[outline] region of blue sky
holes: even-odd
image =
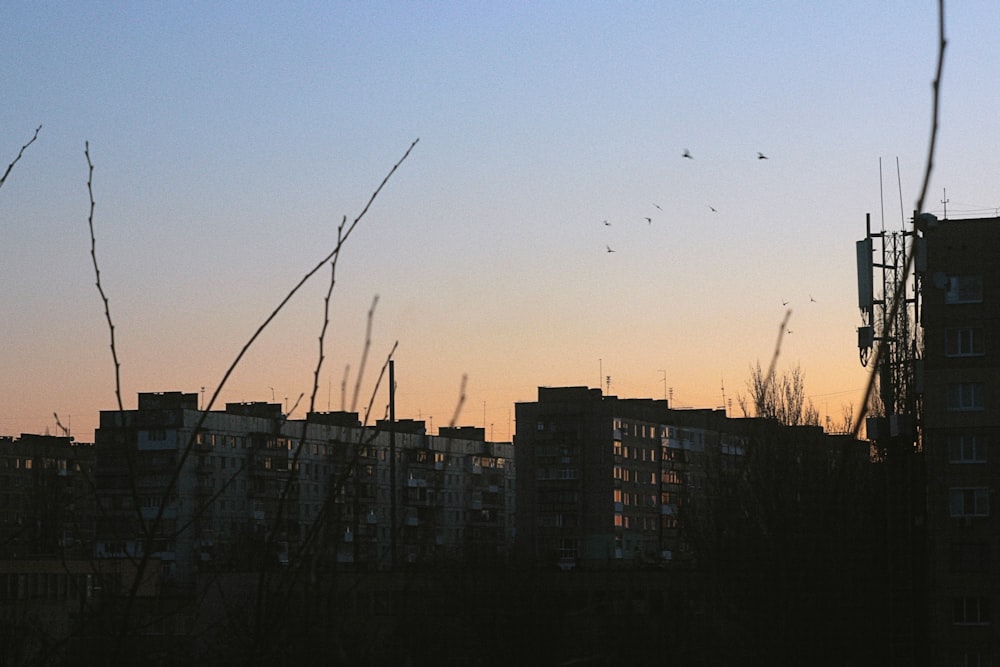
[[[139,391],[213,391],[242,344],[297,280],[332,248],[341,216],[355,217],[382,178],[416,138],[420,141],[344,248],[317,408],[350,407],[370,302],[379,295],[361,409],[384,357],[397,339],[398,415],[447,424],[455,410],[463,374],[469,383],[459,423],[485,426],[495,439],[509,438],[513,401],[533,400],[537,385],[596,384],[610,374],[612,394],[661,397],[667,385],[679,406],[712,407],[743,392],[751,364],[769,360],[787,300],[793,310],[779,366],[800,365],[819,411],[839,422],[843,404],[858,404],[865,374],[857,358],[854,242],[863,236],[865,213],[897,230],[915,203],[927,153],[938,9],[933,2],[363,3],[14,3],[6,7],[0,35],[6,65],[0,71],[0,166],[5,167],[40,123],[44,127],[0,192],[0,378],[0,434],[55,431],[54,411],[81,441],[91,439],[99,411],[116,405],[108,334],[90,263],[84,142],[89,140],[94,169],[96,249],[116,326],[126,407]],[[1000,71],[999,7],[984,1],[949,5],[941,126],[930,200],[934,211],[947,187],[949,211],[995,215],[998,117],[994,72]],[[310,394],[327,274],[321,271],[259,340],[222,393],[222,401],[282,400]],[[349,364],[348,398],[339,390]],[[879,158],[886,178],[880,197]]]

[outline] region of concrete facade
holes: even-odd
[[[929,664],[968,665],[999,664],[1000,644],[995,617],[1000,587],[1000,527],[996,494],[1000,477],[1000,383],[1000,267],[994,250],[1000,242],[1000,218],[960,220],[940,220],[922,229],[925,257],[918,253],[918,272],[923,285],[921,319],[923,330],[923,442],[927,481],[927,575]]]

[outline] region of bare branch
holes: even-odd
[[[460,413],[466,398],[466,394],[467,374],[463,374],[460,387],[459,396],[455,411],[449,424],[449,427],[455,427],[458,420]]]
[[[787,330],[788,323],[792,314],[792,309],[787,309],[780,325],[777,339],[765,381],[768,384],[772,383],[774,376],[784,334]]]
[[[66,437],[72,437],[69,429],[61,423],[59,416],[56,412],[53,412],[53,416],[56,422],[57,427],[61,430]]]
[[[88,221],[91,244],[91,256],[95,274],[96,286],[104,306],[104,311],[110,334],[110,347],[114,365],[115,381],[115,391],[119,412],[124,411],[121,392],[120,373],[120,363],[118,359],[115,338],[115,330],[110,312],[109,301],[102,287],[99,267],[96,254],[96,239],[93,225],[95,204],[92,184],[94,168],[89,152],[89,142],[85,142],[85,155],[88,167],[88,176],[87,185],[90,202]]]
[[[345,368],[341,383],[341,411],[346,410],[346,388],[350,370],[350,364],[346,364]]]
[[[40,124],[36,129],[32,138],[27,143],[23,145],[15,158],[8,166],[2,177],[0,177],[0,189],[3,186],[7,178],[15,165],[21,158],[28,147],[35,142],[42,127]]]
[[[420,139],[416,139],[409,147],[404,154],[393,166],[370,197],[364,208],[343,234],[339,234],[336,246],[299,280],[254,332],[238,353],[224,374],[206,405],[202,409],[198,419],[190,434],[163,494],[164,500],[168,499],[173,493],[177,486],[181,471],[195,444],[196,438],[228,380],[250,348],[263,332],[301,288],[308,281],[325,265],[337,256],[350,234],[364,216],[389,179],[409,155]],[[161,502],[155,516],[145,534],[146,543],[128,594],[121,618],[128,619],[152,553],[152,538],[162,524],[167,502]],[[124,622],[120,636],[123,640],[127,633]]]
[[[315,403],[319,388],[320,373],[325,359],[325,337],[330,323],[330,302],[336,282],[336,268],[339,255],[339,250],[330,263],[331,269],[330,280],[324,300],[323,322],[318,341],[318,357],[314,375],[313,389],[310,400],[309,412],[315,411]],[[346,216],[344,216],[338,228],[338,250],[342,239],[343,230],[346,223]]]
[[[356,410],[361,383],[363,379],[364,371],[371,343],[371,333],[374,313],[378,300],[378,295],[375,295],[367,315],[366,335],[359,367],[357,373],[351,407],[352,411]]]

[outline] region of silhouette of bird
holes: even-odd
[[[658,204],[655,203],[653,204],[657,209],[662,211],[662,207]]]
[[[762,160],[767,159],[769,158],[763,154],[764,153],[758,152],[758,160]]]
[[[603,223],[606,226],[611,226],[612,222],[611,224],[608,220],[604,220]]]
[[[651,225],[652,220],[651,217],[647,217],[643,218],[647,221],[647,223]]]
[[[717,209],[710,205],[709,206],[710,210],[717,213],[718,212]]]
[[[684,151],[682,157],[689,159],[693,159],[693,157],[691,154],[688,149],[684,149]]]
[[[791,330],[786,330],[787,335],[788,334],[792,334],[794,332]]]
[[[606,246],[607,250],[608,253],[612,253],[616,251],[612,249],[611,250],[610,246]]]
[[[787,306],[789,302],[784,300],[782,300],[782,304],[783,306]]]
[[[809,297],[810,298],[810,302],[814,302],[815,304],[816,300],[812,297],[811,293]]]

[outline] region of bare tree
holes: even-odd
[[[752,416],[773,419],[785,425],[819,425],[820,421],[818,409],[806,395],[804,374],[798,364],[784,373],[764,372],[758,360],[751,368],[747,384],[748,396],[737,394],[737,401],[746,416],[751,416],[750,409],[752,407]]]

